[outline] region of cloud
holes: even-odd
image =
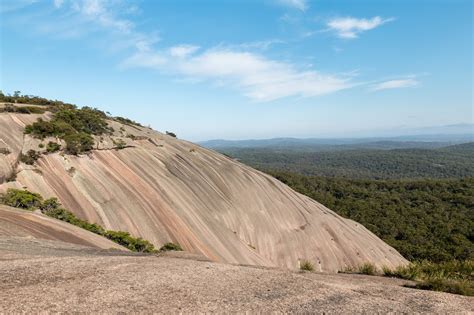
[[[123,62],[122,67],[142,67],[151,68],[183,77],[187,79],[203,81],[207,80],[240,90],[246,96],[255,101],[270,101],[291,96],[309,97],[327,94],[349,88],[353,86],[348,77],[342,77],[318,72],[314,70],[299,70],[292,64],[272,60],[254,53],[219,48],[207,50],[199,54],[191,56],[187,55],[178,57],[171,55],[170,50],[163,52],[138,52]]]
[[[327,22],[328,29],[335,31],[338,36],[342,38],[352,39],[357,38],[359,33],[373,29],[382,25],[386,23],[394,20],[394,18],[390,18],[384,19],[378,16],[368,19],[359,19],[351,17],[337,18],[332,19]]]
[[[62,33],[66,36],[71,33],[74,38],[82,37],[93,38],[96,34],[104,39],[97,44],[105,43],[101,49],[116,50],[127,56],[120,64],[120,68],[134,68],[138,67],[156,70],[179,81],[196,82],[206,82],[237,91],[254,101],[270,101],[287,97],[310,97],[327,94],[350,88],[355,85],[353,77],[342,74],[323,73],[312,68],[288,61],[282,61],[264,56],[264,51],[276,43],[281,45],[282,41],[277,39],[239,44],[219,44],[207,48],[186,44],[170,45],[157,48],[156,43],[158,38],[147,32],[140,31],[126,13],[130,3],[124,0],[65,0],[60,4],[50,0],[50,5],[61,10],[61,14],[47,20],[43,31],[55,36]],[[37,21],[40,19],[30,19],[27,21]]]
[[[371,89],[373,91],[377,91],[389,89],[405,88],[414,87],[420,84],[418,80],[411,78],[407,78],[405,79],[399,79],[386,81],[373,85]]]
[[[277,2],[278,4],[293,8],[303,11],[304,11],[309,7],[308,5],[308,1],[306,0],[277,0]]]
[[[199,49],[199,46],[189,45],[187,45],[183,44],[185,45],[180,45],[171,47],[169,50],[172,57],[183,58],[187,57],[190,55],[191,55]]]
[[[55,8],[59,8],[63,5],[64,1],[65,0],[54,0],[53,3],[55,7]]]

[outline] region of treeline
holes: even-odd
[[[15,91],[13,95],[5,94],[0,90],[0,102],[9,103],[31,104],[35,105],[50,106],[61,106],[76,107],[76,105],[56,100],[51,100],[37,96],[31,95],[22,95],[20,91]]]
[[[221,152],[256,168],[269,169],[292,172],[307,175],[360,179],[407,179],[430,178],[461,178],[474,176],[474,143],[438,149],[407,149],[385,150],[366,150],[368,149],[322,152],[306,152],[286,150],[279,150],[262,148],[252,149],[226,149]]]
[[[281,171],[266,171],[270,174],[297,191],[318,201],[342,216],[356,221],[362,224],[387,243],[395,248],[406,258],[413,261],[425,259],[436,262],[448,261],[454,259],[464,260],[473,258],[474,245],[474,179],[470,178],[455,180],[434,179],[416,180],[354,180],[339,178],[328,178],[312,176],[307,176]]]

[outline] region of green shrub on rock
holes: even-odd
[[[92,150],[94,144],[94,140],[91,135],[82,132],[80,133],[69,134],[63,138],[66,142],[66,146],[65,151],[69,154],[75,155]]]
[[[53,153],[59,151],[61,149],[61,145],[57,143],[53,142],[49,141],[46,147],[46,151],[50,153]]]
[[[160,249],[160,251],[181,251],[183,250],[179,244],[174,244],[176,243],[167,242],[169,243],[165,243]]]
[[[28,165],[32,165],[38,160],[41,155],[41,154],[34,150],[30,149],[31,150],[28,150],[26,154],[21,153],[20,157],[20,161]]]
[[[1,200],[3,204],[13,207],[28,210],[33,210],[39,207],[42,203],[43,199],[41,195],[37,193],[33,193],[26,190],[24,190],[9,188],[5,194],[1,196]]]

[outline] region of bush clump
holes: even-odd
[[[65,140],[66,144],[65,152],[69,154],[76,155],[92,150],[94,143],[93,137],[89,134],[82,132],[78,133],[74,133],[66,135],[63,139]]]
[[[61,145],[55,142],[49,141],[46,147],[46,151],[49,153],[53,153],[59,151],[61,149]]]
[[[3,204],[13,207],[28,210],[33,210],[41,206],[43,199],[41,195],[37,193],[33,193],[26,190],[24,190],[9,188],[6,193],[1,196],[0,199]]]
[[[131,236],[128,232],[120,231],[106,231],[104,235],[107,238],[133,251],[140,252],[150,253],[151,252],[155,252],[154,246],[148,241],[141,238],[135,238]]]
[[[360,266],[359,267],[357,273],[368,275],[376,275],[377,273],[377,269],[374,264],[369,263],[365,263]]]
[[[31,150],[28,150],[26,154],[21,153],[20,157],[20,161],[28,165],[32,165],[38,160],[41,155],[41,154],[34,150],[30,149]]]
[[[307,271],[314,271],[314,266],[311,262],[307,260],[304,260],[300,262],[300,270]]]
[[[179,244],[174,244],[176,243],[167,242],[169,243],[165,243],[160,249],[160,251],[181,251],[183,250]]]
[[[121,139],[117,139],[119,140],[113,140],[113,142],[115,146],[114,148],[117,150],[119,150],[123,149],[127,147],[127,145],[125,141]]]
[[[99,135],[110,132],[106,119],[107,115],[103,112],[97,109],[86,107],[79,109],[61,106],[55,110],[53,117],[50,121],[45,121],[40,118],[32,124],[25,127],[25,133],[30,134],[41,139],[52,136],[62,138],[66,143],[66,153],[76,155],[92,150],[94,143],[93,135]]]
[[[176,138],[177,138],[177,135],[173,132],[166,131],[166,135]]]

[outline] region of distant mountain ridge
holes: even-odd
[[[431,149],[472,142],[474,142],[474,135],[468,134],[458,134],[456,135],[422,135],[402,136],[390,138],[315,138],[307,138],[303,139],[297,138],[283,138],[261,139],[239,140],[225,140],[219,139],[200,142],[199,144],[205,147],[213,149],[228,148],[288,148],[304,150],[334,150],[357,149],[398,149],[421,148]]]
[[[294,148],[311,147],[323,149],[327,149],[331,146],[355,145],[359,148],[372,148],[385,149],[408,148],[434,148],[470,142],[474,142],[474,124],[455,124],[445,126],[404,129],[399,129],[394,136],[395,131],[387,132],[381,132],[378,136],[370,137],[335,137],[307,138],[281,137],[265,139],[253,139],[235,140],[215,139],[198,142],[201,145],[208,148],[223,148],[227,147],[244,148],[292,147]]]

